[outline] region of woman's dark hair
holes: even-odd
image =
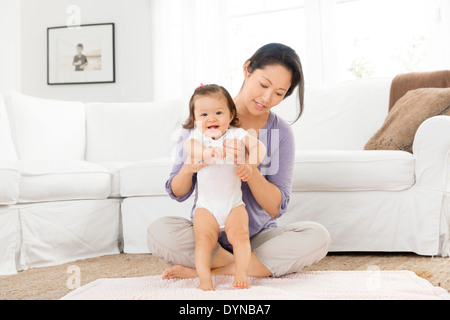
[[[303,112],[304,106],[304,80],[302,67],[300,59],[297,53],[291,48],[283,44],[277,43],[270,43],[265,45],[256,51],[251,58],[249,58],[246,62],[250,61],[247,71],[251,74],[257,69],[262,69],[269,65],[281,65],[292,72],[291,86],[286,93],[284,98],[290,96],[297,86],[298,88],[299,108],[296,119],[292,122],[294,123],[298,120]]]
[[[229,125],[236,127],[239,125],[239,121],[237,117],[237,112],[235,104],[231,96],[227,90],[223,87],[215,84],[210,84],[208,85],[203,85],[197,88],[194,92],[190,100],[189,105],[189,116],[185,123],[183,124],[183,128],[188,129],[193,129],[195,122],[195,114],[194,112],[195,108],[195,104],[196,98],[200,96],[204,96],[215,95],[220,94],[225,97],[230,112],[233,117]]]

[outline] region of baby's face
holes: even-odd
[[[227,104],[226,98],[221,95],[211,95],[209,96],[201,96],[196,99],[194,112],[196,125],[204,134],[214,139],[218,139],[225,133],[228,128],[232,118],[232,116]]]

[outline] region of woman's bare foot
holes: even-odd
[[[234,277],[233,286],[233,287],[238,288],[244,289],[249,288],[249,284],[247,274],[245,273],[240,273],[236,272]]]
[[[211,276],[206,278],[200,278],[200,284],[198,287],[198,289],[200,289],[204,291],[214,291],[214,288]]]
[[[196,269],[190,268],[180,265],[175,265],[171,267],[164,270],[162,276],[163,279],[184,278],[184,279],[189,278],[194,278],[198,277],[198,275]]]

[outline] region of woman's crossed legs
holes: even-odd
[[[248,272],[248,277],[254,277],[281,276],[298,271],[322,259],[327,253],[330,240],[329,234],[325,228],[318,223],[305,221],[263,230],[249,240],[252,250]],[[149,227],[147,235],[148,247],[151,253],[172,266],[163,271],[163,278],[195,278],[199,276],[195,267],[195,240],[193,223],[182,217],[164,217],[154,221]],[[236,262],[233,254],[224,249],[216,241],[211,266],[211,275],[236,275]]]

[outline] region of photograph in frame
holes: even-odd
[[[114,23],[105,23],[103,24],[91,24],[76,26],[51,27],[47,29],[47,81],[48,85],[71,84],[115,83],[114,32]]]

